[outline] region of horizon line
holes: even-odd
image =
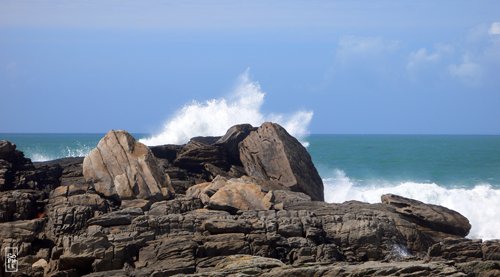
[[[427,135],[431,136],[435,135],[437,136],[442,135],[473,136],[500,136],[500,133],[311,133],[304,137],[307,137],[313,135],[397,135]],[[105,134],[110,131],[104,132],[0,132],[0,135],[101,135]],[[154,135],[154,133],[141,132],[127,131],[131,134],[150,135]],[[224,134],[218,135],[223,136]]]

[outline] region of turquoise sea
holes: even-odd
[[[375,203],[380,201],[380,194],[393,193],[431,203],[442,205],[460,212],[470,219],[473,227],[469,237],[489,239],[500,238],[500,136],[462,135],[311,135],[305,139],[309,144],[308,149],[318,170],[324,181],[325,187],[325,200],[329,202],[341,202],[349,200],[357,200]],[[14,142],[25,155],[35,161],[42,161],[71,156],[83,156],[93,148],[104,134],[0,134],[0,139],[6,139]],[[132,134],[137,138],[145,138],[148,134]]]

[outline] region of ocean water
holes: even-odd
[[[308,149],[319,172],[323,179],[325,187],[325,202],[343,202],[347,200],[357,200],[372,203],[379,203],[381,194],[391,193],[419,200],[428,203],[441,205],[457,211],[467,217],[472,225],[469,238],[500,239],[500,136],[445,135],[312,135],[306,139],[310,144]]]
[[[380,202],[380,195],[387,193],[392,193],[434,204],[441,205],[460,212],[471,221],[472,229],[469,238],[500,239],[500,136],[469,136],[453,135],[449,136],[427,135],[311,135],[303,139],[307,144],[314,163],[323,179],[325,187],[325,201],[330,202],[343,202],[349,200],[358,200],[373,203]],[[95,147],[104,134],[0,134],[0,139],[6,139],[14,142],[25,155],[35,161],[41,161],[74,156],[83,156]],[[149,137],[145,134],[132,134],[138,139]]]
[[[66,157],[77,157],[84,156],[93,149],[104,135],[103,133],[87,134],[65,134],[61,133],[53,134],[24,134],[0,133],[0,140],[9,140],[17,145],[17,149],[23,151],[26,157],[30,158],[33,162],[51,160]],[[144,134],[132,134],[137,138],[141,138],[147,136]]]

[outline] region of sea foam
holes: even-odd
[[[339,203],[350,200],[357,200],[372,203],[380,203],[380,199],[381,195],[389,193],[395,194],[414,199],[427,203],[440,205],[456,211],[468,218],[472,226],[468,238],[495,239],[500,239],[500,189],[495,189],[489,184],[477,184],[470,188],[446,188],[434,183],[430,183],[404,182],[394,183],[382,181],[366,182],[362,183],[372,183],[372,186],[361,185],[347,176],[343,170],[335,169],[329,178],[324,178],[325,190],[325,198],[326,202]]]
[[[258,82],[251,80],[248,68],[244,73],[240,75],[236,86],[229,97],[209,100],[205,102],[201,102],[193,101],[174,113],[172,117],[166,121],[161,132],[151,137],[139,140],[147,145],[176,144],[182,144],[187,142],[191,138],[197,136],[219,136],[224,135],[228,128],[237,124],[248,123],[254,126],[258,126],[267,121],[277,122],[281,125],[292,135],[300,139],[308,135],[308,127],[313,115],[313,111],[297,111],[289,115],[279,114],[264,114],[261,110],[265,98],[265,94]]]
[[[40,162],[53,160],[68,157],[83,157],[87,155],[91,151],[93,147],[92,146],[80,144],[76,146],[67,146],[63,148],[50,151],[46,149],[45,150],[33,149],[29,148],[29,147],[25,150],[23,150],[26,157],[30,157],[33,162]]]

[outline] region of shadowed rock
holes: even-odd
[[[411,221],[415,222],[421,226],[425,227],[445,233],[464,237],[469,233],[471,226],[467,218],[466,218],[459,213],[441,206],[424,203],[416,200],[406,198],[396,195],[391,194],[381,195],[382,203],[395,207],[397,212],[403,215]]]
[[[252,131],[258,129],[249,124],[241,124],[233,126],[227,131],[225,135],[216,141],[216,145],[218,145],[223,148],[226,154],[229,163],[235,165],[242,166],[239,153],[239,143],[245,139],[250,133]]]

